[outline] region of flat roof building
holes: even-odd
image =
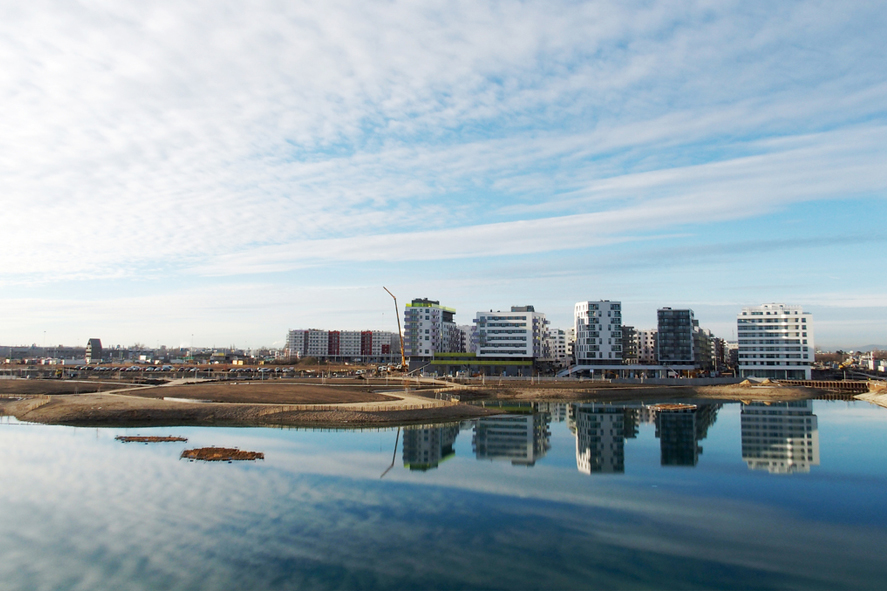
[[[814,358],[813,322],[811,314],[804,312],[801,306],[770,303],[758,306],[744,307],[737,318],[738,354],[738,364],[741,377],[750,377],[810,380]]]

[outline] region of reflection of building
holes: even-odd
[[[576,442],[576,453],[577,469],[585,474],[600,473],[624,473],[624,409],[620,407],[602,406],[580,404],[575,407],[574,411]]]
[[[684,408],[663,410],[656,414],[656,437],[660,439],[661,465],[666,466],[695,466],[698,462],[698,457],[704,449],[697,443],[707,436],[708,428],[715,422],[719,405],[703,405],[695,406],[689,405]]]
[[[564,422],[567,418],[567,411],[568,405],[567,403],[545,402],[541,402],[534,405],[537,412],[544,413],[548,413],[552,422]]]
[[[453,446],[460,429],[459,424],[441,426],[412,428],[407,426],[404,430],[403,443],[403,465],[411,470],[419,470],[424,471],[437,468],[440,462],[455,454]]]
[[[752,470],[767,470],[772,473],[810,472],[810,465],[820,465],[817,417],[812,412],[812,399],[802,401],[742,404],[741,417],[742,458]]]
[[[628,407],[622,409],[624,419],[623,436],[627,439],[632,439],[637,437],[639,432],[640,417],[641,415],[639,408],[626,408]]]
[[[500,460],[510,460],[511,464],[533,466],[537,459],[543,458],[550,446],[549,440],[550,434],[548,428],[550,416],[546,413],[537,413],[530,415],[508,415],[477,419],[472,443],[477,459]]]

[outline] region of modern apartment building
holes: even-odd
[[[698,324],[691,309],[673,309],[665,306],[657,311],[658,322],[657,339],[657,360],[660,365],[694,365],[696,360],[694,337],[694,329]]]
[[[622,325],[622,358],[624,364],[639,364],[639,341],[638,332],[634,326]]]
[[[647,330],[641,330],[637,332],[638,346],[638,359],[640,364],[647,365],[653,365],[658,363],[656,343],[657,344],[657,329],[649,329]]]
[[[548,338],[548,322],[543,313],[536,312],[533,306],[513,306],[509,312],[502,311],[478,312],[475,317],[477,358],[506,358],[539,359],[543,354],[543,341]]]
[[[738,361],[740,376],[782,379],[811,379],[811,369],[814,359],[814,344],[812,315],[803,311],[802,307],[777,303],[770,303],[757,306],[743,308],[737,318],[738,352]]]
[[[361,331],[341,331],[339,337],[339,354],[344,358],[348,358],[359,357],[361,354]]]
[[[547,342],[547,352],[543,355],[551,360],[557,367],[563,367],[567,365],[569,361],[567,353],[567,340],[566,333],[563,329],[549,328]]]
[[[461,344],[459,352],[472,353],[476,352],[473,342],[473,336],[475,329],[475,325],[458,325],[457,327],[461,333],[459,335]]]
[[[576,338],[574,346],[574,354],[577,365],[610,365],[622,363],[623,339],[622,326],[621,302],[603,300],[579,302],[574,305],[574,327]]]
[[[422,298],[413,300],[405,305],[404,316],[404,342],[405,356],[410,357],[431,358],[435,353],[448,352],[461,352],[463,345],[462,331],[457,327],[454,321],[456,310],[442,306],[439,301]]]
[[[313,329],[288,330],[286,349],[288,356],[297,358],[312,357],[319,359],[348,360],[359,358],[366,360],[389,360],[394,352],[399,353],[399,336],[395,333],[384,331],[332,331]],[[391,344],[397,342],[396,347]]]
[[[287,338],[287,348],[290,352],[290,356],[301,358],[307,357],[324,358],[329,357],[329,331],[313,329],[301,329],[297,330],[289,330]]]
[[[101,340],[97,338],[90,338],[86,346],[85,353],[85,359],[87,364],[88,364],[94,361],[101,362],[103,355],[103,350]]]

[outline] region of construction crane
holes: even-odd
[[[402,362],[401,367],[402,371],[406,372],[408,368],[405,358],[404,347],[404,342],[399,315],[399,311],[396,298],[387,288],[383,286],[383,289],[394,299],[395,311],[395,315],[397,320],[398,326],[398,332],[400,339],[401,356]]]

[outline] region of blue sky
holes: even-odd
[[[457,309],[457,322],[469,324],[476,311],[532,303],[559,327],[568,328],[576,300],[621,299],[625,323],[652,328],[658,306],[692,307],[703,325],[730,339],[740,307],[775,301],[802,305],[814,313],[817,345],[829,348],[887,344],[887,65],[887,11],[880,2],[443,2],[108,2],[0,2],[0,197],[4,263],[0,272],[0,344],[79,344],[94,336],[108,344],[280,346],[289,328],[397,329],[386,285],[402,300],[427,296]]]

